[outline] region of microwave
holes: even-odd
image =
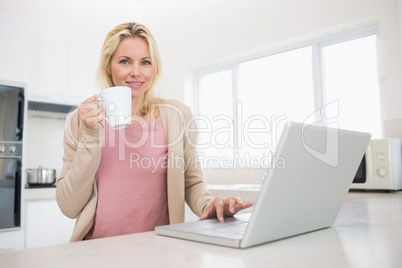
[[[350,189],[373,190],[383,190],[387,191],[402,190],[402,140],[393,138],[383,138],[381,139],[372,139],[369,143],[363,158],[350,188]]]

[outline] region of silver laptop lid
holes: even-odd
[[[288,122],[284,130],[269,170],[267,174],[259,196],[254,207],[254,211],[244,237],[241,243],[241,247],[246,247],[327,227],[333,224],[349,189],[370,139],[370,134],[310,125]]]

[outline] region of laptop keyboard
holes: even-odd
[[[210,231],[228,234],[242,235],[245,231],[248,224],[247,222],[243,223],[240,223],[227,225],[216,227],[204,229],[206,231]]]

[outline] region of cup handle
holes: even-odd
[[[97,100],[99,104],[103,106],[101,99],[99,98],[99,94]],[[109,123],[107,118],[106,117],[102,115],[103,119],[105,119],[105,121]],[[103,127],[105,126],[101,123],[103,122],[99,122]]]

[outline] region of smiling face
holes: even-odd
[[[114,86],[127,86],[131,88],[133,102],[135,100],[142,102],[146,91],[150,89],[155,72],[155,68],[152,62],[148,45],[146,41],[139,37],[129,37],[120,42],[111,60],[110,69]]]

